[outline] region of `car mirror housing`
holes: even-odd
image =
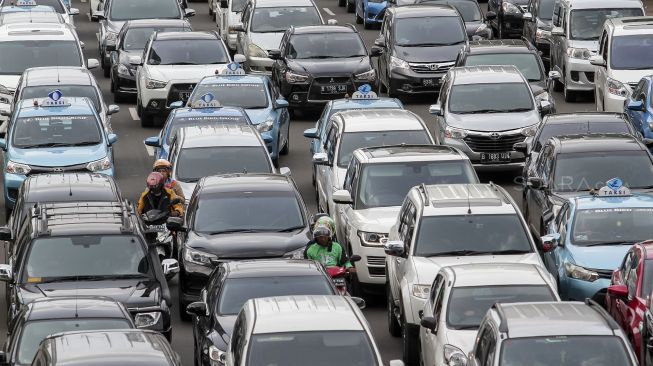
[[[628,110],[637,111],[643,111],[645,110],[643,102],[640,100],[628,100],[627,105],[628,106],[626,106]]]
[[[174,217],[172,216],[167,219],[166,224],[166,228],[171,231],[185,231],[185,229],[183,226],[183,218],[179,217]]]
[[[112,145],[116,143],[118,141],[118,137],[116,134],[112,133],[107,135],[107,141],[108,145]]]
[[[563,28],[561,27],[554,27],[551,31],[551,35],[554,36],[564,36],[565,33]]]
[[[186,313],[190,315],[201,316],[207,316],[209,315],[208,311],[208,307],[206,303],[205,302],[197,301],[199,302],[194,302],[189,304],[186,308]]]
[[[107,111],[107,115],[111,115],[119,112],[120,111],[120,107],[117,105],[111,104],[113,105],[109,105]]]
[[[541,237],[542,249],[545,252],[550,252],[554,250],[558,245],[560,237],[560,235],[558,234],[550,234]]]
[[[317,153],[313,155],[313,159],[312,160],[313,164],[318,165],[330,165],[329,162],[328,157],[326,153]]]
[[[87,69],[94,69],[98,67],[99,67],[99,62],[98,60],[93,58],[89,58],[87,61]]]
[[[149,137],[144,140],[144,144],[147,146],[156,147],[161,147],[160,141],[158,136],[152,136],[150,137]]]
[[[163,273],[166,277],[170,275],[174,276],[175,274],[179,273],[180,269],[179,263],[176,259],[172,259],[168,258],[169,259],[164,259],[161,263],[162,265]]]
[[[289,104],[287,100],[283,99],[277,99],[275,102],[275,108],[278,109],[288,108],[289,106]]]
[[[595,66],[601,66],[601,67],[606,65],[605,61],[602,56],[598,55],[594,55],[589,58],[590,65],[591,64]]]
[[[13,277],[11,266],[7,264],[0,264],[0,281],[7,282],[8,282],[12,281]]]
[[[349,191],[345,190],[337,190],[337,191],[333,193],[332,198],[335,203],[340,204],[352,204],[353,200]]]
[[[434,104],[429,107],[429,113],[435,115],[442,115],[442,109],[440,104]]]
[[[404,254],[405,250],[404,243],[401,241],[387,241],[384,245],[384,250],[386,254],[391,256],[402,257]]]
[[[316,128],[312,128],[305,130],[303,133],[304,137],[313,139],[317,139],[318,137]]]
[[[546,184],[542,178],[536,177],[529,177],[527,180],[527,186],[528,186],[533,189],[540,190],[547,188]]]

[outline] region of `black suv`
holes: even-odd
[[[291,108],[322,107],[327,101],[342,98],[353,93],[364,84],[376,85],[377,76],[364,43],[360,35],[354,26],[319,25],[319,26],[290,27],[283,36],[278,50],[270,50],[269,55],[274,61],[272,72],[272,80],[278,87],[283,97],[288,101]],[[377,56],[373,51],[371,56]]]
[[[491,25],[497,38],[518,38],[522,36],[524,21],[524,14],[527,9],[529,0],[488,0],[488,10],[496,13],[497,17],[491,21]]]
[[[484,15],[477,0],[416,0],[414,4],[433,5],[440,4],[452,6],[459,12],[464,21],[469,40],[493,39],[493,35],[492,28],[488,26],[488,22],[496,18],[496,14],[493,12],[489,12]]]
[[[170,311],[171,298],[164,272],[155,248],[147,245],[143,235],[143,228],[132,207],[126,203],[96,202],[74,202],[36,205],[20,224],[17,234],[12,238],[11,231],[5,226],[0,229],[0,240],[10,241],[9,245],[5,245],[5,257],[10,264],[0,264],[0,281],[6,282],[6,302],[8,306],[8,319],[12,319],[23,306],[38,298],[83,295],[103,295],[123,303],[134,318],[134,322],[138,327],[160,331],[170,340],[172,333]]]
[[[542,52],[541,56],[544,62],[545,66],[550,67],[550,61],[551,36],[553,11],[556,0],[530,0],[528,6],[527,11],[524,15],[523,36],[536,46],[538,50]]]

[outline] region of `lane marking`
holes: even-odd
[[[82,3],[86,3],[88,1],[86,0],[81,0]]]
[[[335,12],[334,14],[330,9],[325,7],[325,8],[322,9],[327,13],[327,14],[331,16],[335,16]]]
[[[145,145],[145,147],[146,151],[149,156],[153,157],[155,153],[155,148],[150,146]]]
[[[139,118],[135,107],[130,107],[129,110],[129,112],[131,116],[134,121],[140,121],[140,118]]]

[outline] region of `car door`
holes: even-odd
[[[558,242],[558,246],[552,251],[543,254],[543,259],[545,266],[549,272],[557,278],[563,262],[562,259],[562,252],[564,247],[567,243],[567,238],[570,224],[569,221],[571,211],[568,203],[565,203],[562,207],[557,217],[550,224],[549,234],[559,234],[560,238]]]
[[[542,191],[531,187],[527,185],[525,198],[526,202],[526,212],[529,225],[531,229],[537,236],[541,236],[543,233],[539,231],[540,227],[544,203],[545,198]],[[527,177],[527,182],[529,178],[543,178],[544,171],[547,161],[547,157],[551,152],[552,146],[547,144],[543,149],[535,164],[535,168],[529,173],[533,174]]]
[[[605,66],[595,66],[595,89],[597,110],[602,111],[605,109],[603,101],[606,92],[607,78],[607,70]],[[609,33],[604,29],[601,35],[599,42],[599,46],[598,55],[602,57],[607,66],[608,59]]]
[[[387,83],[389,83],[389,69],[388,67],[391,54],[390,33],[392,29],[393,29],[391,25],[392,19],[391,12],[386,11],[386,15],[384,18],[379,36],[379,39],[383,41],[386,46],[382,47],[383,53],[378,57],[378,64],[377,68],[379,71],[380,77]]]
[[[322,146],[324,151],[327,155],[328,161],[327,165],[318,165],[316,168],[316,187],[318,195],[318,209],[320,209],[324,212],[328,212],[328,200],[330,196],[330,192],[332,180],[335,151],[338,137],[338,126],[333,123]]]
[[[635,311],[639,309],[637,301],[639,280],[641,276],[640,267],[640,263],[642,262],[641,253],[636,249],[631,252],[632,258],[629,267],[628,276],[624,279],[628,290],[628,297],[617,303],[617,311],[624,317],[622,327],[626,332],[628,336],[633,336],[633,329],[637,329],[639,327],[638,316]]]
[[[408,276],[414,275],[414,269],[412,261],[408,260],[407,258],[411,257],[411,251],[413,236],[416,224],[416,209],[412,201],[408,201],[407,204],[404,224],[400,232],[400,236],[404,244],[404,251],[405,255],[402,257],[393,257],[397,267],[396,273],[398,282],[401,288],[404,289],[404,284],[406,285],[411,282]],[[402,309],[403,312],[412,311],[409,309]],[[405,294],[405,296],[410,296],[410,294]],[[411,290],[406,288],[405,290],[409,291]]]
[[[562,45],[561,40],[564,36],[558,35],[551,35],[551,42],[552,44],[550,52],[551,62],[551,70],[555,70],[561,73],[561,77],[564,78],[564,75],[562,74],[561,61],[562,53],[561,49]],[[559,2],[557,2],[554,7],[554,11],[552,19],[553,26],[554,28],[562,26],[562,14],[564,10],[563,5]]]
[[[410,255],[406,248],[410,248],[410,244],[405,241],[409,237],[408,233],[409,229],[409,217],[414,210],[414,206],[410,200],[406,199],[401,209],[398,217],[399,221],[397,228],[398,239],[404,244],[404,256],[388,256],[386,263],[388,267],[388,280],[391,284],[392,297],[395,299],[401,299],[401,286],[404,275],[405,263],[407,262],[406,258]]]
[[[523,31],[523,35],[527,40],[533,44],[535,44],[535,32],[537,27],[536,22],[537,24],[537,8],[538,0],[529,0],[527,10],[532,15],[531,19],[528,19],[524,21]]]
[[[647,106],[646,101],[646,94],[645,92],[648,88],[647,84],[646,79],[641,79],[635,88],[632,93],[627,99],[624,105],[626,106],[632,101],[641,101],[644,108]],[[625,108],[625,112],[633,124],[636,130],[644,134],[644,127],[643,125],[645,117],[645,111],[632,110],[628,108]]]
[[[358,234],[350,228],[350,223],[354,214],[354,203],[351,204],[339,204],[337,209],[336,220],[336,227],[338,231],[338,237],[341,241],[340,243],[345,245],[349,250],[351,242],[349,234],[353,232],[353,236]],[[361,164],[354,156],[350,162],[344,181],[343,188],[349,192],[354,202],[356,202],[359,172]]]
[[[246,51],[249,49],[250,41],[251,41],[249,37],[251,18],[252,13],[254,10],[254,2],[249,2],[243,12],[241,19],[242,25],[243,23],[244,32],[239,32],[237,37],[238,39],[238,46],[242,48],[236,52],[246,55],[250,53]]]
[[[425,305],[423,312],[424,316],[432,316],[435,320],[436,326],[435,330],[428,329],[424,327],[420,328],[421,335],[420,338],[423,361],[423,366],[436,366],[436,353],[441,351],[442,347],[438,339],[438,327],[443,323],[441,318],[444,298],[445,280],[443,275],[439,273],[432,284],[429,299]]]

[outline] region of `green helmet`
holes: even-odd
[[[332,233],[335,233],[335,221],[331,218],[328,216],[322,216],[317,219],[315,223],[314,227],[322,226],[326,226],[330,229]]]

